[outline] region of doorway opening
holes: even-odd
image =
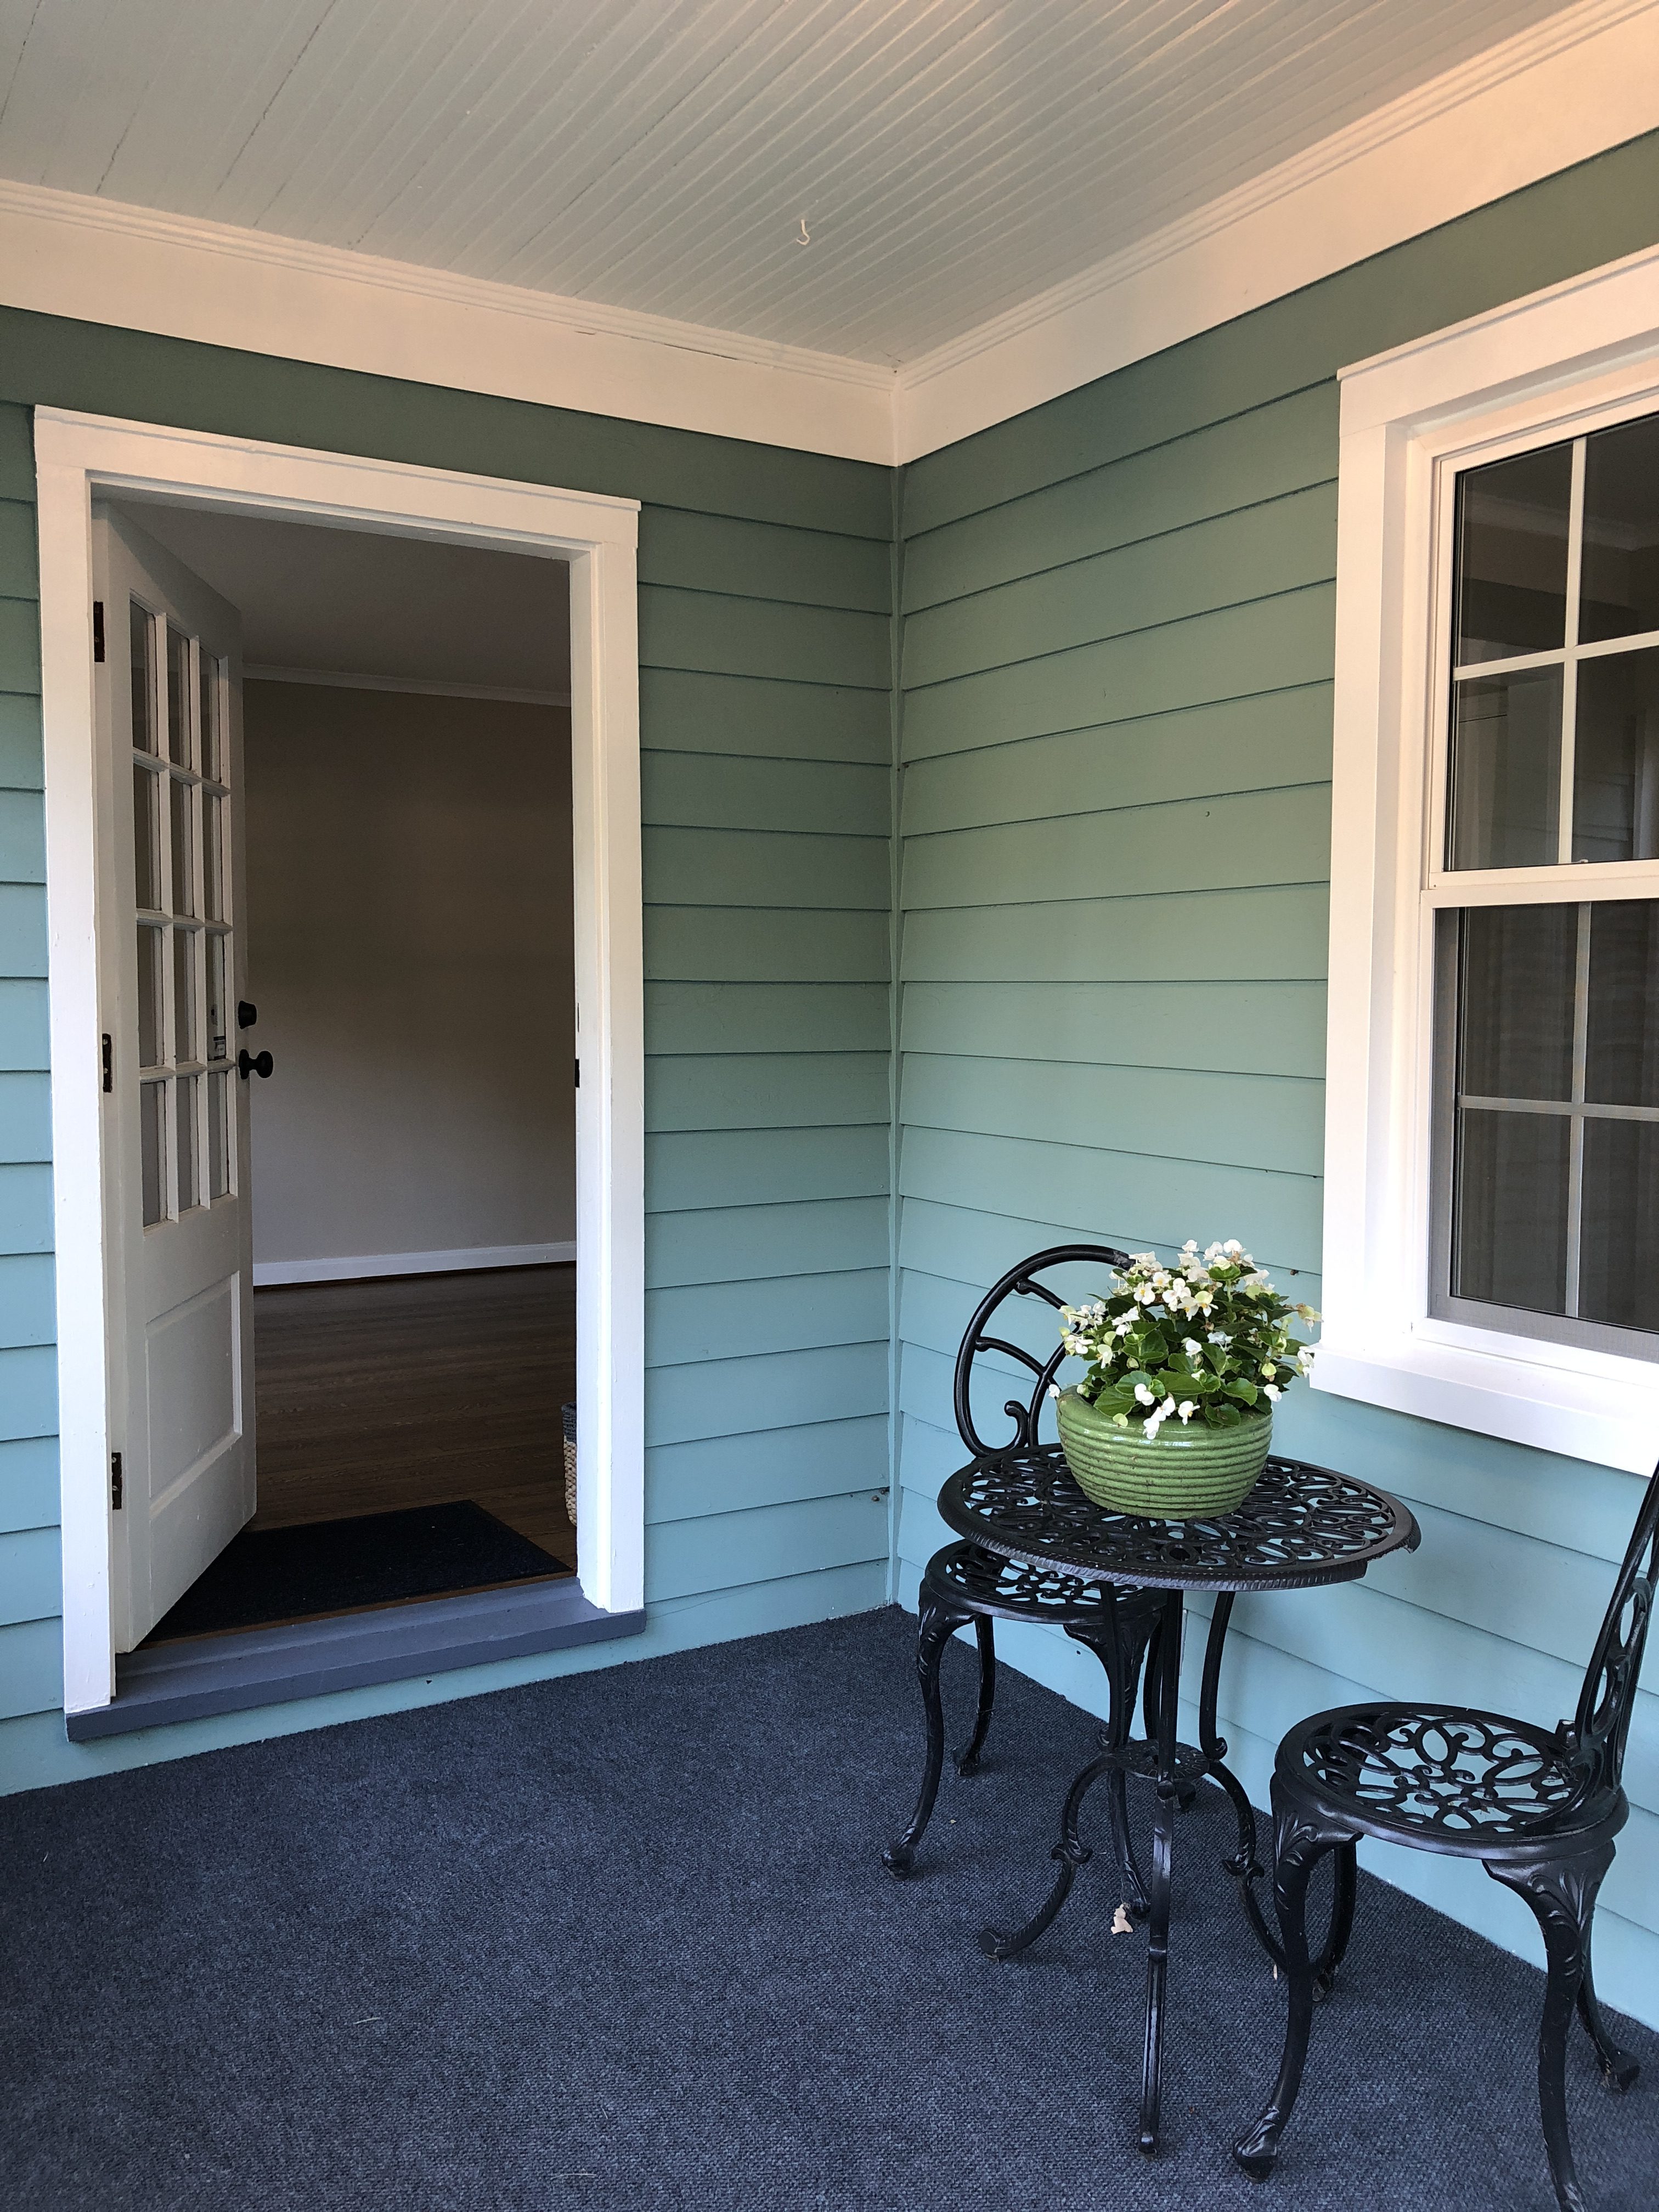
[[[40,412],[37,420],[52,915],[94,919],[90,975],[53,962],[53,1039],[99,1024],[96,1107],[55,1085],[64,1466],[66,1717],[79,1736],[532,1651],[642,1626],[641,1419],[616,1390],[619,1306],[636,1341],[642,1260],[636,690],[632,504]],[[92,1120],[98,1137],[98,1269],[66,1171]],[[70,1389],[100,1366],[92,1419]]]

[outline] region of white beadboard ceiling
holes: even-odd
[[[0,176],[885,365],[902,366],[1091,267],[1563,8],[1560,0],[0,0]]]

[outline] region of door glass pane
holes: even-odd
[[[189,640],[169,624],[167,630],[167,691],[169,759],[180,765],[191,765],[189,716],[190,701],[189,664]]]
[[[1613,861],[1659,857],[1659,650],[1644,650],[1588,659],[1579,665],[1574,768],[1573,860]]]
[[[160,927],[139,923],[137,933],[137,1018],[139,1066],[148,1067],[163,1065],[166,1057],[163,1029],[163,996],[162,968],[164,932]]]
[[[1571,904],[1476,908],[1463,914],[1459,1019],[1459,1097],[1565,1101],[1571,1098],[1579,908]]]
[[[218,661],[198,647],[199,680],[198,696],[198,732],[201,774],[211,779],[223,781],[223,769],[218,707]]]
[[[1562,673],[1556,665],[1508,676],[1465,680],[1455,685],[1449,781],[1447,866],[1454,870],[1553,865],[1558,860]]]
[[[204,1013],[205,1051],[203,1056],[210,1061],[228,1058],[228,944],[224,934],[209,932],[206,940],[206,994]]]
[[[154,718],[153,617],[136,601],[130,602],[130,637],[132,742],[135,750],[154,753],[157,749]]]
[[[143,1084],[140,1091],[140,1122],[142,1218],[145,1226],[162,1220],[165,1211],[165,1082]]]
[[[208,1195],[210,1201],[227,1195],[229,1189],[228,1161],[228,1075],[221,1073],[207,1077],[209,1182]]]
[[[1452,1287],[1455,1297],[1558,1315],[1565,1312],[1571,1121],[1567,1115],[1459,1109],[1454,1178]]]
[[[177,1141],[178,1213],[182,1214],[199,1203],[197,1174],[196,1135],[198,1088],[202,1079],[196,1077],[178,1078],[174,1085],[177,1115]]]
[[[1599,903],[1592,909],[1585,1097],[1595,1103],[1659,1108],[1659,900]]]
[[[136,762],[133,769],[133,795],[135,853],[135,902],[140,908],[161,911],[163,905],[161,869],[158,775]]]
[[[1579,1297],[1579,1314],[1585,1319],[1650,1331],[1659,1330],[1659,1271],[1652,1262],[1659,1241],[1659,1123],[1589,1118],[1585,1121]]]
[[[169,779],[172,841],[173,913],[183,915],[195,915],[192,822],[192,787],[175,776]]]
[[[1562,647],[1565,638],[1568,526],[1572,450],[1568,443],[1462,473],[1457,491],[1455,661],[1465,665]]]
[[[195,1060],[201,1056],[198,1051],[198,1027],[197,1019],[196,948],[197,932],[176,928],[173,933],[174,961],[174,1061],[180,1063]]]
[[[204,790],[202,797],[204,913],[210,920],[224,920],[221,871],[223,802],[217,795]]]
[[[1585,642],[1659,629],[1659,417],[1593,434],[1587,441],[1584,515],[1579,637]]]

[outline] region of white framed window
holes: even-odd
[[[1648,252],[1356,367],[1342,376],[1322,1341],[1315,1387],[1586,1459],[1648,1471],[1659,1450],[1659,256]]]

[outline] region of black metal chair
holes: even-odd
[[[1538,2078],[1543,2133],[1561,2212],[1586,2212],[1571,2160],[1565,2107],[1565,2052],[1574,2007],[1593,2044],[1606,2086],[1622,2092],[1636,2079],[1638,2066],[1611,2040],[1596,2002],[1591,1972],[1591,1929],[1596,1897],[1629,1812],[1620,1771],[1659,1570],[1659,1471],[1650,1482],[1584,1680],[1574,1720],[1550,1731],[1502,1715],[1444,1706],[1357,1705],[1321,1712],[1293,1728],[1279,1747],[1272,1790],[1275,1830],[1275,1897],[1289,1982],[1289,2017],[1279,2076],[1269,2104],[1233,2149],[1237,2164],[1258,2180],[1269,2175],[1302,2079],[1316,1991],[1306,1940],[1305,1906],[1310,1875],[1326,1851],[1352,1852],[1360,1835],[1480,1861],[1489,1875],[1521,1894],[1537,1917],[1545,1942],[1548,1972],[1539,2041]]]
[[[945,1735],[939,1678],[945,1649],[958,1628],[974,1624],[980,1661],[979,1702],[972,1735],[956,1762],[958,1774],[968,1778],[976,1771],[991,1723],[996,1684],[995,1621],[1049,1622],[1097,1654],[1106,1671],[1112,1697],[1106,1741],[1119,1748],[1127,1741],[1137,1682],[1162,1610],[1162,1593],[1127,1592],[1012,1561],[970,1543],[957,1541],[936,1553],[925,1571],[920,1591],[917,1661],[927,1728],[927,1748],[920,1796],[907,1830],[883,1852],[884,1863],[896,1875],[909,1872],[934,1808],[944,1760]],[[956,1360],[953,1392],[955,1419],[964,1445],[976,1460],[1035,1444],[1050,1386],[1066,1354],[1057,1336],[1053,1351],[1042,1359],[992,1330],[999,1310],[1009,1298],[1036,1297],[1057,1312],[1066,1301],[1036,1277],[1060,1267],[1084,1263],[1111,1270],[1127,1264],[1127,1255],[1110,1247],[1080,1244],[1054,1247],[1031,1255],[991,1286],[968,1324]],[[974,1363],[987,1352],[1015,1362],[1035,1377],[1029,1401],[1009,1397],[1002,1409],[1013,1423],[1013,1433],[997,1445],[987,1443],[978,1431],[973,1405]],[[1112,1841],[1123,1874],[1126,1905],[1137,1916],[1147,1911],[1146,1892],[1130,1846],[1124,1773],[1120,1768],[1107,1778]],[[1062,1879],[1044,1912],[1021,1933],[1016,1948],[1024,1949],[1054,1918],[1075,1869],[1091,1856],[1077,1838],[1075,1808],[1068,1802],[1061,1846]]]

